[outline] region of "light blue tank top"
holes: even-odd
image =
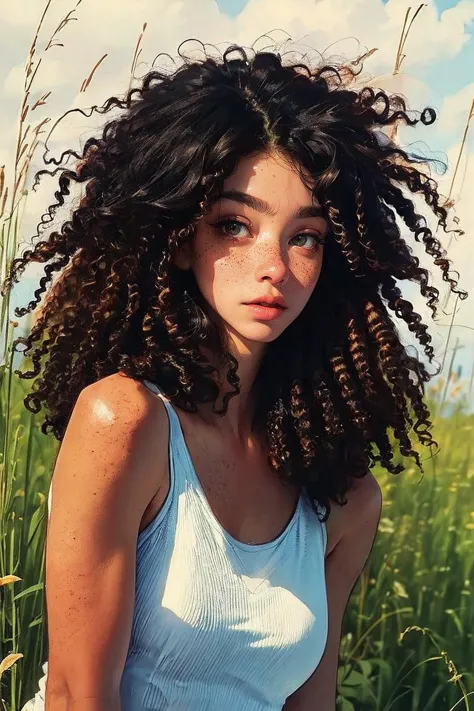
[[[326,527],[318,518],[303,493],[288,527],[274,540],[263,544],[246,544],[235,539],[223,528],[212,511],[193,465],[176,412],[154,384],[144,380],[145,385],[162,399],[167,410],[170,426],[169,447],[170,489],[160,512],[139,535],[137,543],[135,602],[131,637],[120,689],[123,711],[281,711],[287,697],[304,683],[318,666],[327,641],[328,621],[325,575]]]

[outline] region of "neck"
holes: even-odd
[[[254,411],[253,388],[266,348],[266,344],[244,341],[235,334],[229,334],[227,349],[238,362],[237,374],[239,378],[240,393],[230,399],[225,417],[213,414],[211,403],[204,403],[201,411],[205,420],[227,434],[233,436],[245,446],[249,443],[252,435],[251,427]],[[219,380],[220,392],[215,408],[220,408],[225,394],[231,391],[231,387],[226,378],[227,367],[217,366],[219,370]]]

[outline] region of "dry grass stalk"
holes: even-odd
[[[145,31],[147,27],[146,21],[142,26],[142,31],[138,37],[132,61],[129,88],[130,89],[136,67],[142,50],[140,46],[142,42]],[[31,325],[34,326],[41,317],[49,300],[52,296],[53,291],[52,286],[44,297],[42,304],[38,305],[32,315]],[[98,62],[94,66],[88,76],[83,81],[81,85],[80,92],[85,92],[89,86],[95,73],[108,54],[104,54]],[[67,265],[54,281],[54,286],[67,277],[68,273],[71,269],[71,265]],[[371,53],[376,50],[371,50]]]
[[[137,42],[133,58],[132,63],[130,74],[130,78],[129,89],[130,90],[132,82],[134,77],[134,73],[140,56],[142,51],[141,45],[147,26],[147,21],[143,25],[142,31],[139,36]]]
[[[460,148],[452,178],[449,191],[448,196],[444,204],[445,209],[450,209],[455,205],[455,201],[452,196],[458,172],[466,144],[471,122],[474,116],[474,100],[473,98],[466,122]],[[443,311],[446,311],[452,294],[449,290],[445,297],[443,305]],[[454,233],[451,233],[447,248],[448,253],[452,244]]]
[[[27,194],[26,183],[31,162],[38,145],[43,126],[50,121],[49,116],[32,127],[30,115],[39,107],[46,104],[51,92],[44,93],[31,107],[29,101],[34,81],[42,62],[43,55],[36,60],[36,50],[43,24],[53,0],[47,0],[35,31],[28,55],[25,67],[23,95],[22,99],[10,189],[6,187],[0,206],[0,217],[2,221],[0,229],[0,266],[2,281],[6,275],[7,266],[15,258],[18,247],[18,227],[21,217],[19,211],[20,206]],[[11,291],[8,291],[1,304],[0,319],[0,329],[5,330],[3,361],[6,361],[6,355],[10,340],[9,326],[13,323],[9,316]],[[69,22],[76,18],[72,15],[83,0],[78,0],[74,8],[63,17],[51,35],[42,55],[55,46],[64,46],[56,41],[60,33]],[[5,175],[2,171],[2,182],[5,182]],[[9,205],[7,210],[7,199],[9,199]]]
[[[405,16],[403,27],[401,33],[395,61],[393,76],[397,75],[400,71],[402,64],[406,57],[404,51],[407,40],[413,25],[416,19],[426,4],[423,3],[419,5],[412,18],[409,22],[409,20],[412,8],[408,6]],[[390,136],[391,140],[395,140],[398,128],[397,124],[394,124]]]
[[[6,188],[0,208],[0,217],[4,217],[1,228],[0,257],[0,266],[3,271],[16,255],[18,243],[19,206],[27,195],[26,182],[32,159],[38,145],[43,126],[51,120],[48,116],[32,128],[30,121],[31,113],[39,107],[46,104],[51,92],[44,94],[31,106],[29,102],[33,84],[44,57],[35,58],[38,41],[43,24],[53,0],[48,0],[40,17],[29,51],[25,68],[23,95],[21,106],[13,169],[11,191]],[[59,34],[69,21],[77,19],[72,15],[83,0],[78,0],[74,8],[64,16],[51,35],[43,53],[55,46],[64,46],[56,41]],[[11,292],[9,290],[2,302],[2,307],[0,315],[0,329],[12,322],[6,316],[9,310]],[[9,196],[9,208],[4,216],[7,200]],[[5,339],[5,350],[8,346],[9,339]],[[5,275],[2,274],[2,282]]]
[[[453,191],[462,156],[464,152],[470,127],[471,122],[474,116],[474,100],[473,98],[464,130],[460,148],[457,159],[447,199],[444,205],[447,209],[455,204],[452,196]],[[447,250],[449,250],[452,242],[453,236],[451,235]]]
[[[11,208],[8,220],[10,222],[9,233],[11,229],[12,219],[24,194],[24,188],[30,163],[38,143],[38,136],[41,131],[42,126],[51,120],[47,117],[33,129],[33,140],[29,145],[26,141],[31,125],[26,123],[30,113],[40,106],[45,105],[51,92],[44,95],[31,107],[28,103],[33,83],[42,62],[43,57],[39,57],[35,65],[35,58],[37,43],[44,20],[51,5],[52,0],[48,0],[40,19],[30,48],[26,65],[23,97],[14,164],[13,189],[11,200]],[[52,34],[45,48],[44,53],[55,46],[64,46],[55,41],[63,28],[71,21],[78,18],[72,16],[77,7],[81,4],[82,0],[78,0],[74,9],[69,12],[60,22]],[[26,156],[21,164],[21,158]]]
[[[81,86],[80,91],[81,93],[85,92],[90,84],[95,73],[98,68],[103,61],[108,55],[106,52],[101,58],[94,66],[89,75],[83,82]]]
[[[1,201],[0,206],[0,219],[3,215],[8,195],[8,187],[6,187],[4,194],[3,192],[5,179],[5,167],[4,165],[0,167],[0,197]],[[3,253],[3,239],[0,245],[0,257]],[[2,194],[4,195],[2,199]],[[1,257],[0,260],[1,263]]]
[[[399,73],[402,64],[406,57],[404,50],[409,34],[416,19],[426,4],[420,4],[408,25],[409,18],[412,8],[408,7],[405,17],[404,23],[399,42],[393,74]]]

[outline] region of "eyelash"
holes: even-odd
[[[230,239],[239,239],[239,237],[235,235],[229,235],[224,232],[223,227],[229,224],[237,224],[247,229],[247,225],[243,222],[239,220],[227,218],[211,224],[221,234]],[[316,245],[308,251],[317,251],[319,247],[324,244],[324,237],[320,234],[308,233],[304,232],[296,235],[294,237],[302,236],[309,237],[313,237],[316,241]]]

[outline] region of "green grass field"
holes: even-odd
[[[424,477],[412,466],[397,477],[378,471],[384,495],[384,509],[372,555],[353,593],[344,621],[339,678],[340,708],[344,711],[447,711],[452,708],[467,709],[474,689],[474,608],[471,590],[474,578],[474,467],[472,458],[474,415],[468,413],[461,383],[452,385],[441,408],[443,381],[431,391],[431,405],[436,414],[434,434],[440,445],[439,453],[430,457],[427,449]],[[58,443],[40,433],[38,417],[29,414],[21,402],[32,382],[21,380],[7,371],[2,383],[0,428],[4,445],[1,462],[0,573],[1,614],[0,657],[14,663],[0,674],[2,711],[17,711],[35,692],[47,653],[44,625],[44,547],[48,489]],[[449,417],[442,414],[449,406]]]

